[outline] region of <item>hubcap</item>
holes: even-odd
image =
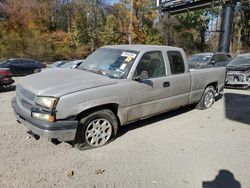
[[[214,95],[212,91],[208,91],[205,97],[204,104],[206,108],[207,108],[211,107],[214,102]]]
[[[110,122],[108,120],[104,119],[96,119],[92,121],[88,124],[88,125],[85,132],[85,138],[87,143],[92,146],[96,147],[104,145],[107,142],[111,136],[112,132],[112,126]]]

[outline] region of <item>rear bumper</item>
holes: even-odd
[[[34,134],[39,136],[48,138],[49,139],[57,139],[60,141],[71,141],[75,140],[76,132],[78,124],[78,121],[66,120],[59,121],[53,122],[52,123],[38,120],[35,119],[30,116],[28,116],[22,112],[21,108],[19,107],[17,103],[16,98],[12,98],[12,107],[14,111],[14,113],[18,122],[22,124],[30,131]]]

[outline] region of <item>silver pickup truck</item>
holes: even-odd
[[[197,104],[198,109],[206,109],[212,106],[215,100],[215,95],[223,91],[225,80],[225,68],[216,68],[193,70],[189,70],[184,51],[180,48],[165,46],[135,45],[117,45],[115,46],[106,46],[98,49],[85,60],[78,69],[49,69],[36,74],[24,77],[16,88],[16,97],[12,99],[12,106],[16,115],[18,122],[26,126],[29,131],[38,138],[42,136],[46,137],[53,141],[74,141],[75,145],[80,149],[91,148],[102,146],[116,136],[119,127],[131,122],[191,104]]]

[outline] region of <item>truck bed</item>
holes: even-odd
[[[207,86],[212,83],[218,88],[216,88],[216,92],[220,92],[224,88],[226,75],[226,68],[224,67],[215,67],[215,68],[195,69],[190,69],[191,82],[190,91],[189,104],[191,104],[199,101],[203,93],[204,89]]]

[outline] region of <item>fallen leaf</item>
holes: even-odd
[[[67,175],[69,176],[67,177],[71,177],[74,176],[74,172],[75,171],[71,170],[69,171],[68,171]]]

